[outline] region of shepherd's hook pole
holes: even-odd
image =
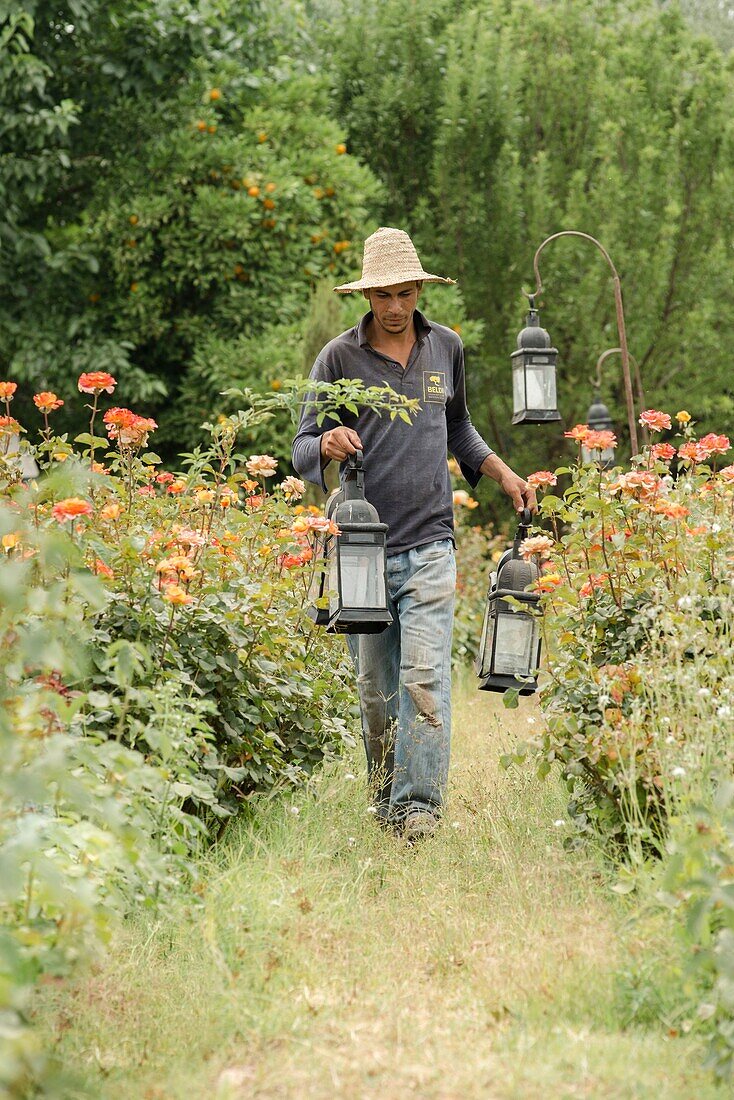
[[[551,242],[562,237],[572,236],[587,240],[596,246],[603,256],[611,270],[613,277],[616,315],[624,382],[630,439],[633,457],[638,453],[637,427],[630,369],[630,358],[628,349],[620,281],[618,273],[608,253],[601,243],[594,237],[581,231],[567,230],[553,234],[541,243],[534,256],[533,265],[536,281],[535,296],[539,295],[543,288],[539,270],[539,257],[544,248]]]

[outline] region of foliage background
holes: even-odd
[[[12,410],[25,425],[35,414],[31,393],[51,389],[65,400],[54,428],[70,439],[87,424],[72,396],[81,371],[112,371],[135,411],[158,419],[160,457],[178,470],[181,450],[206,481],[203,423],[236,413],[237,391],[273,398],[306,372],[322,344],[363,312],[363,300],[336,300],[329,288],[359,270],[362,238],[382,223],[411,231],[426,267],[459,277],[458,289],[426,289],[426,312],[461,332],[467,351],[469,401],[476,425],[519,472],[552,467],[569,455],[562,429],[584,419],[596,357],[617,343],[611,280],[598,254],[578,240],[555,243],[543,256],[543,318],[560,353],[560,404],[566,423],[530,432],[510,428],[509,355],[522,320],[535,249],[547,234],[571,227],[595,234],[609,250],[622,277],[631,352],[640,363],[648,406],[690,408],[699,430],[734,433],[734,390],[729,362],[733,289],[732,9],[714,0],[386,0],[379,7],[361,0],[262,3],[258,0],[140,0],[134,6],[90,0],[11,0],[0,16],[0,377],[22,383]],[[0,1071],[16,1091],[43,1070],[27,1017],[29,990],[41,974],[60,976],[129,906],[156,906],[195,874],[196,847],[243,793],[296,778],[345,734],[341,725],[326,729],[323,712],[352,705],[340,678],[326,702],[313,694],[309,660],[332,669],[334,656],[302,649],[268,617],[274,605],[290,623],[301,605],[282,580],[265,592],[247,557],[213,575],[196,617],[172,633],[146,574],[130,567],[174,510],[163,493],[137,501],[134,530],[92,530],[89,552],[45,522],[4,515],[2,577],[3,652],[2,789],[9,806],[0,900],[7,927],[0,941],[0,998],[8,1052]],[[731,797],[714,769],[677,799],[667,839],[673,850],[658,891],[699,968],[692,986],[712,1033],[713,1064],[728,1073],[734,1048],[731,948]],[[456,653],[470,658],[484,593],[466,580],[486,570],[508,510],[492,485],[481,485],[478,510],[462,518],[465,550]],[[242,451],[271,452],[287,473],[292,426],[283,403],[236,422]],[[81,490],[71,457],[43,487],[41,505]],[[618,364],[610,360],[603,390],[618,425],[625,424]],[[109,599],[90,551],[123,580],[128,600]],[[727,757],[713,712],[701,735],[719,762]],[[243,671],[231,655],[267,646]],[[617,782],[617,759],[601,754],[606,778]],[[685,673],[706,688],[704,661]],[[296,691],[273,669],[287,661]],[[602,639],[593,661],[610,664]],[[234,621],[249,598],[251,621]],[[635,838],[626,857],[645,859]],[[593,697],[593,669],[580,678]],[[16,553],[16,533],[33,560]],[[588,699],[572,703],[587,720]]]
[[[370,4],[341,0],[263,5],[255,0],[122,6],[79,0],[72,4],[14,3],[5,22],[0,84],[6,154],[1,165],[0,355],[8,375],[65,396],[82,369],[113,369],[130,398],[160,420],[164,457],[197,442],[200,422],[227,404],[216,394],[230,384],[264,389],[305,371],[324,340],[359,316],[361,302],[328,303],[328,286],[359,269],[362,237],[381,223],[403,225],[414,235],[426,265],[459,276],[460,292],[444,299],[443,319],[467,331],[469,404],[480,430],[521,472],[550,465],[564,448],[560,428],[510,429],[509,357],[525,311],[520,289],[532,282],[532,254],[545,235],[569,227],[594,233],[608,249],[622,276],[631,351],[640,363],[648,405],[664,405],[681,384],[702,426],[731,431],[734,408],[726,356],[732,316],[732,70],[727,51],[731,17],[721,4],[640,0],[482,0],[478,3],[386,0],[376,21]],[[596,357],[617,342],[611,281],[602,259],[586,243],[566,240],[552,245],[543,256],[544,320],[560,353],[560,404],[567,424],[584,419]],[[625,423],[619,363],[610,359],[603,388],[618,425]],[[286,460],[289,428],[283,421],[257,443]],[[495,487],[481,487],[482,517],[500,516]]]

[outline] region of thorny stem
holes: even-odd
[[[175,606],[172,604],[169,622],[162,646],[160,658],[160,669],[162,669],[168,643],[172,633],[172,631],[175,613]]]
[[[606,537],[604,511],[602,500],[602,473],[601,464],[599,464],[598,475],[599,484],[598,488],[600,504],[601,544],[602,555],[607,569],[607,579],[612,597],[617,607],[621,609],[621,601],[616,592],[612,580],[611,569],[606,550]]]

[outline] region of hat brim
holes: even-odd
[[[395,285],[404,282],[415,281],[456,285],[456,280],[421,271],[417,273],[408,274],[396,272],[394,278],[365,278],[338,286],[333,288],[334,292],[346,294],[361,290],[374,289]]]

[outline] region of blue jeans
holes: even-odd
[[[388,604],[394,623],[380,634],[348,636],[348,644],[355,662],[368,771],[378,813],[382,819],[398,825],[411,810],[427,810],[438,815],[445,797],[450,753],[451,713],[451,652],[456,574],[454,548],[451,540],[445,538],[387,558]]]

